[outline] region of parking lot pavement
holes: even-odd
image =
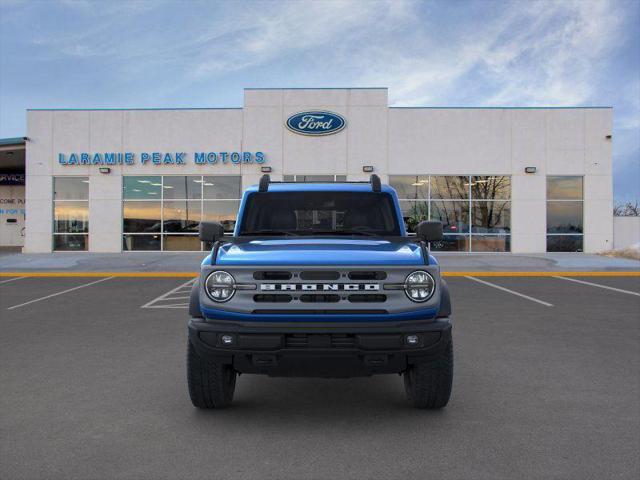
[[[393,375],[349,380],[283,379],[246,375],[239,377],[235,403],[230,409],[206,412],[193,409],[187,396],[185,373],[186,329],[186,278],[0,278],[0,455],[0,479],[132,479],[223,478],[298,479],[302,478],[469,479],[558,478],[567,479],[638,478],[640,467],[637,453],[640,442],[640,296],[640,278],[574,277],[617,290],[555,278],[489,277],[480,282],[462,276],[448,278],[454,304],[455,379],[453,397],[446,410],[435,412],[415,410],[405,401],[401,378]]]

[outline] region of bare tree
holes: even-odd
[[[625,203],[620,202],[615,204],[613,211],[613,216],[640,216],[640,206],[637,201],[633,202],[630,201]]]

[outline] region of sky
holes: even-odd
[[[106,0],[53,1],[0,0],[0,138],[26,136],[25,109],[32,108],[242,107],[244,87],[388,87],[391,106],[612,106],[614,110],[613,148],[614,166],[614,194],[617,201],[640,201],[640,0],[478,1],[290,1],[250,2]]]

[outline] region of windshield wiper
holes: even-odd
[[[298,236],[298,234],[291,231],[284,230],[280,230],[262,229],[264,230],[246,231],[241,232],[241,236],[248,236],[271,235],[275,235],[294,236]]]

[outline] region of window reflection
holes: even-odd
[[[161,200],[161,176],[123,176],[123,199],[138,199]]]
[[[205,201],[203,204],[203,212],[202,221],[213,222],[220,222],[226,232],[232,232],[234,228],[239,207],[239,201],[222,201]]]
[[[203,190],[205,199],[235,199],[240,198],[241,192],[241,176],[205,176],[203,179]]]
[[[510,235],[472,235],[472,243],[471,247],[474,252],[506,252],[510,251]]]
[[[89,181],[88,177],[54,177],[54,200],[88,200],[89,194]]]
[[[123,207],[123,231],[129,233],[161,232],[161,221],[160,202],[138,201],[125,201]]]
[[[431,250],[436,251],[470,251],[470,235],[444,235],[443,240],[436,242],[431,242],[430,245]]]
[[[400,201],[400,206],[406,229],[408,233],[415,233],[415,228],[421,221],[428,220],[429,214],[428,202]]]
[[[64,201],[64,202],[54,202],[54,233],[88,233],[88,224],[89,210],[87,201]]]
[[[87,243],[88,235],[62,235],[54,234],[54,243],[53,248],[57,251],[80,251],[87,250],[88,246]]]
[[[431,201],[431,219],[443,222],[443,229],[444,233],[469,233],[469,203],[460,201]]]
[[[197,232],[201,217],[201,201],[174,200],[163,202],[163,232]]]
[[[53,219],[53,249],[62,251],[75,250],[87,250],[88,244],[89,218],[89,177],[53,177],[54,192]]]
[[[201,243],[198,236],[194,235],[163,235],[163,250],[170,251],[198,251],[201,247]]]
[[[414,176],[398,175],[396,176],[389,176],[389,184],[395,189],[400,199],[428,199],[429,193],[429,176]]]
[[[472,206],[473,217],[472,224],[472,233],[509,233],[510,229],[510,202],[500,201],[473,201]]]
[[[547,252],[581,252],[583,249],[583,235],[547,235]]]
[[[202,195],[202,183],[203,181],[201,176],[163,176],[163,199],[200,199]]]
[[[469,176],[431,176],[431,199],[465,199],[469,198]]]
[[[511,198],[511,177],[507,176],[471,176],[471,199],[487,200],[502,199],[506,200]]]
[[[547,200],[583,200],[583,178],[580,176],[547,176]]]
[[[123,235],[123,251],[135,251],[160,250],[161,246],[161,240],[160,235]]]
[[[583,201],[575,202],[549,201],[547,204],[547,233],[583,233]]]

